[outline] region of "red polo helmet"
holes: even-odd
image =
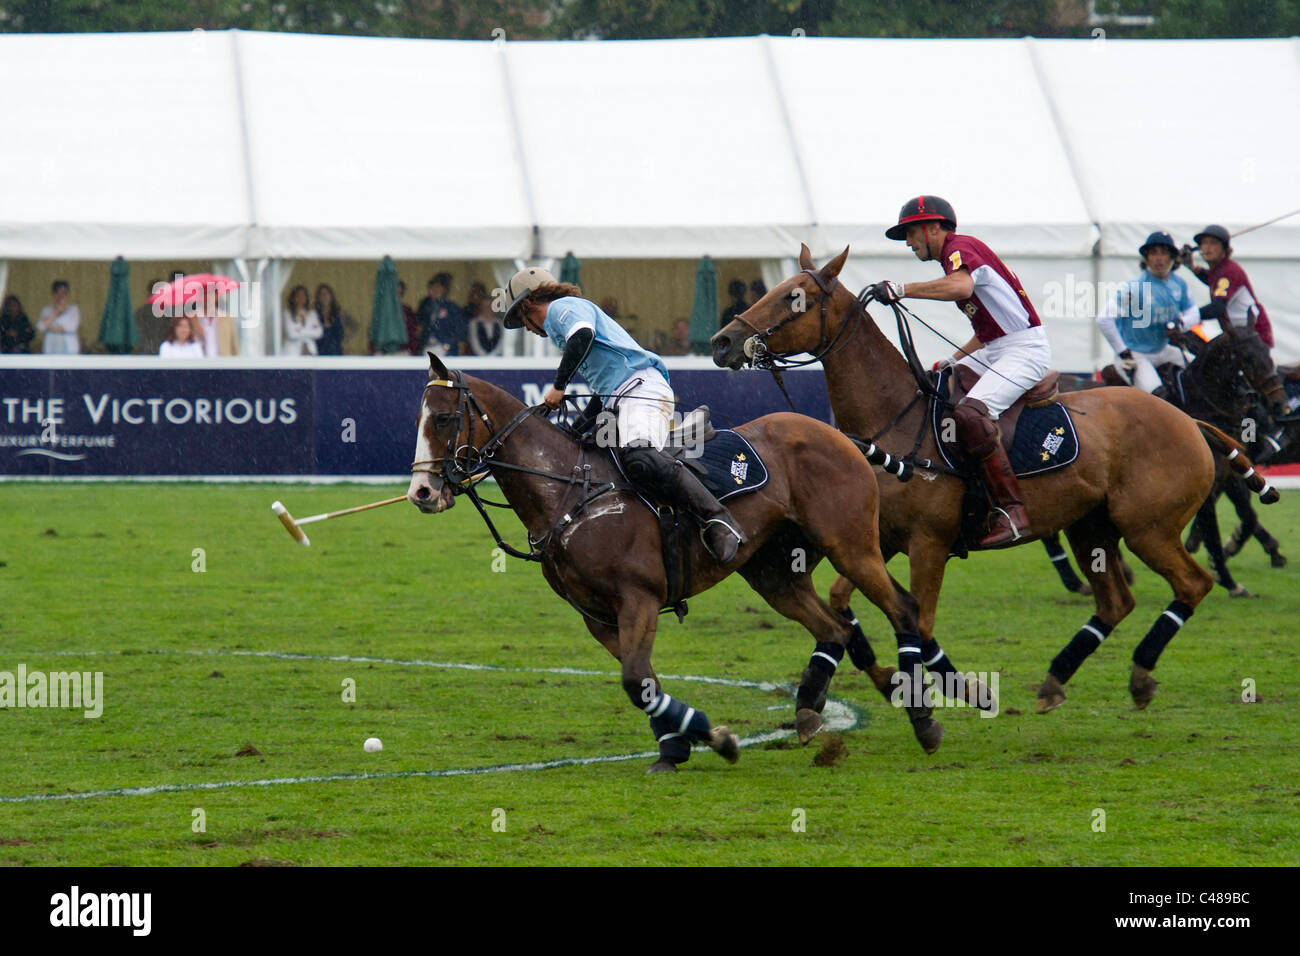
[[[886,231],[886,237],[892,240],[901,240],[905,238],[907,226],[914,222],[939,221],[948,231],[956,231],[956,217],[952,205],[938,196],[922,195],[909,200],[900,211],[898,223]]]

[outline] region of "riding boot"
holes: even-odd
[[[959,403],[954,412],[959,443],[969,456],[978,462],[994,505],[994,515],[989,533],[978,544],[981,549],[999,548],[1014,543],[1029,533],[1029,519],[1022,500],[1017,480],[1001,442],[999,429],[982,402],[968,398]]]
[[[1153,390],[1151,394],[1156,397],[1161,399],[1169,403],[1173,404],[1173,401],[1170,395],[1169,390],[1166,386],[1160,385]]]
[[[999,548],[1014,543],[1029,533],[1029,519],[1021,498],[1017,480],[1005,451],[999,442],[993,452],[980,461],[982,472],[994,501],[995,514],[990,533],[978,544],[981,549]]]
[[[672,501],[695,515],[702,525],[702,538],[710,554],[721,564],[728,564],[733,560],[738,550],[747,540],[729,510],[720,504],[690,469],[677,462],[673,472],[670,493]]]
[[[693,514],[701,522],[703,542],[712,556],[723,565],[731,562],[739,549],[747,540],[729,511],[718,502],[690,469],[662,452],[646,446],[631,446],[622,451],[622,460],[630,478],[667,502]]]

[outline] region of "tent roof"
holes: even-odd
[[[1007,255],[1088,255],[1096,236],[1023,40],[816,40],[785,38],[771,41],[777,73],[788,100],[793,130],[807,172],[823,250],[831,253],[850,243],[858,254],[899,254],[903,247],[883,236],[907,199],[920,193],[940,195],[954,204],[962,231],[971,230]]]
[[[1182,243],[1210,222],[1220,223],[1233,232],[1300,208],[1300,180],[1295,176],[1300,139],[1294,104],[1300,100],[1300,38],[1271,40],[1123,41],[1034,41],[1047,95],[1054,101],[1093,221],[1100,223],[1103,255],[1130,254],[1157,228],[1166,229]],[[1244,237],[1236,247],[1254,257],[1300,255],[1300,216]]]
[[[183,252],[194,257],[230,255],[244,247],[249,222],[237,88],[230,62],[230,34],[10,35],[0,36],[0,87],[6,91],[0,109],[4,176],[0,176],[0,258],[111,259],[120,252],[136,258],[162,258]]]
[[[1300,207],[1300,187],[1291,175],[1300,135],[1276,107],[1300,98],[1300,41],[889,40],[761,37],[670,41],[501,43],[196,31],[188,34],[0,35],[5,174],[0,180],[0,258],[80,259],[197,257],[372,258],[509,258],[574,251],[581,257],[773,257],[793,255],[803,239],[821,256],[851,244],[859,255],[906,255],[882,236],[908,195],[937,192],[954,202],[962,225],[1010,256],[1087,256],[1099,236],[1106,254],[1127,253],[1154,227],[1169,228],[1180,240],[1210,220],[1236,229]],[[1243,238],[1242,251],[1268,256],[1300,256],[1300,219]]]

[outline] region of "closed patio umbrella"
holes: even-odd
[[[692,350],[698,354],[708,354],[710,350],[710,339],[717,330],[718,310],[716,267],[711,257],[704,255],[697,268],[695,290],[690,321],[690,341]]]
[[[101,319],[99,340],[110,354],[128,354],[134,349],[138,336],[130,294],[129,267],[123,257],[117,256],[110,268],[110,284]]]
[[[408,349],[408,336],[403,314],[397,291],[398,277],[396,265],[390,256],[385,255],[378,270],[375,283],[369,338],[376,353],[389,354]]]

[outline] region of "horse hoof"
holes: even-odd
[[[925,718],[914,724],[914,731],[918,741],[927,755],[935,753],[939,749],[944,733],[943,726],[932,718]]]
[[[677,766],[672,762],[661,758],[651,765],[646,772],[647,774],[677,772]]]
[[[977,679],[965,682],[964,691],[964,699],[969,705],[979,709],[996,713],[998,709],[998,702],[996,696],[988,686]]]
[[[1272,553],[1270,556],[1270,562],[1272,567],[1277,568],[1282,568],[1287,566],[1287,558],[1279,553]]]
[[[737,763],[739,756],[739,748],[738,737],[725,726],[718,726],[710,730],[709,746],[717,753],[730,763]]]
[[[915,709],[909,707],[909,718],[912,723],[915,736],[925,752],[930,755],[937,751],[942,740],[944,732],[941,724],[932,718],[930,707]]]
[[[1234,588],[1229,591],[1229,598],[1252,598],[1256,596],[1247,590],[1243,585],[1237,584]]]
[[[1129,690],[1135,704],[1135,708],[1141,710],[1146,708],[1154,698],[1159,682],[1155,680],[1147,669],[1135,664],[1132,669]]]
[[[823,722],[820,714],[811,709],[803,708],[797,711],[795,724],[800,743],[805,746],[822,728]]]
[[[1068,589],[1072,592],[1084,596],[1089,596],[1093,595],[1093,589],[1090,583],[1086,581],[1081,581],[1075,586]]]
[[[1045,714],[1059,707],[1065,702],[1066,696],[1063,687],[1057,678],[1049,673],[1039,690],[1037,695],[1036,714]]]

